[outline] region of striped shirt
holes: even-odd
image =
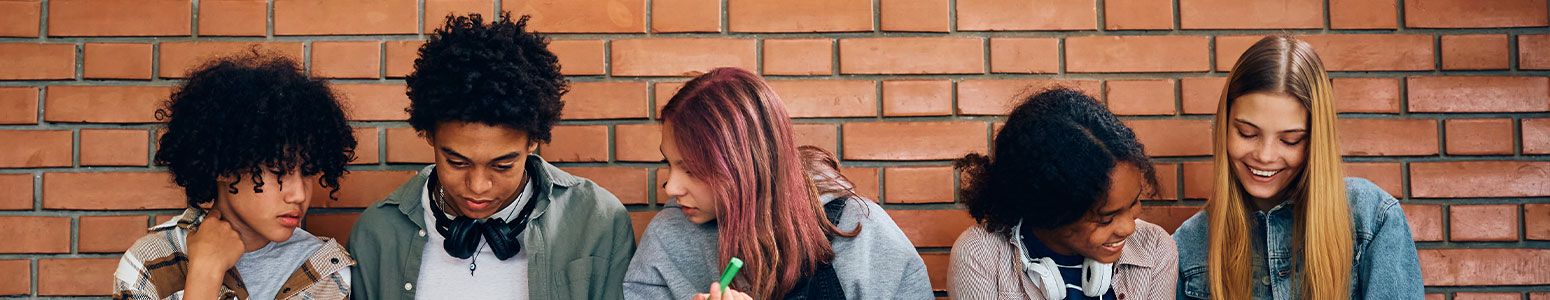
[[[150,228],[149,234],[137,240],[121,259],[115,274],[113,298],[145,300],[156,299],[182,300],[188,262],[186,243],[189,232],[203,220],[204,212],[196,208],[188,208],[179,218]],[[275,299],[350,299],[349,266],[356,264],[340,245],[331,238],[323,238],[324,245],[310,256],[307,261],[291,274],[281,287]],[[249,299],[248,292],[239,273],[234,268],[227,271],[224,277],[219,299]]]
[[[961,234],[952,248],[948,284],[949,296],[953,299],[1017,299],[1046,300],[1038,285],[1023,272],[1015,242],[1004,234],[987,232],[982,225],[974,225]],[[1121,256],[1115,264],[1112,287],[1117,299],[1170,299],[1175,296],[1178,268],[1177,249],[1173,240],[1160,226],[1137,219],[1135,232],[1127,238]]]

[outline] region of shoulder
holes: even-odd
[[[1203,209],[1182,223],[1175,231],[1172,236],[1176,247],[1176,253],[1178,257],[1180,271],[1204,265],[1208,253],[1209,235],[1209,219],[1207,214]]]
[[[1010,257],[1008,237],[1003,234],[987,231],[983,224],[976,224],[963,231],[955,241],[951,251],[956,265],[958,258],[966,258],[995,260],[999,261],[1002,256]]]
[[[1178,251],[1175,241],[1164,229],[1157,225],[1137,218],[1134,232],[1127,240],[1135,242],[1142,246],[1146,246],[1149,253],[1172,253]]]
[[[1382,189],[1367,179],[1352,177],[1347,177],[1344,182],[1347,190],[1347,201],[1349,202],[1353,229],[1357,239],[1363,237],[1359,235],[1369,235],[1381,228],[1384,223],[1396,219],[1404,221],[1403,212],[1398,200]]]
[[[593,181],[589,179],[571,174],[540,159],[538,163],[542,168],[546,181],[554,186],[550,198],[562,203],[550,203],[559,207],[563,207],[567,213],[574,212],[590,217],[595,221],[601,219],[628,218],[627,211],[620,200],[616,196]],[[529,159],[537,159],[536,155]],[[567,218],[573,217],[569,214]]]

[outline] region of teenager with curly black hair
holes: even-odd
[[[622,280],[635,243],[628,213],[617,198],[591,181],[564,172],[533,153],[540,143],[548,142],[564,105],[560,98],[569,90],[554,54],[547,50],[548,38],[526,30],[528,16],[513,20],[507,12],[489,23],[481,15],[449,16],[420,49],[414,71],[407,77],[410,123],[433,149],[435,161],[388,196],[367,208],[354,226],[348,248],[362,263],[355,268],[356,299],[621,299]]]
[[[1153,166],[1133,132],[1095,99],[1074,90],[1059,88],[1039,92],[1016,107],[995,139],[994,158],[972,153],[954,163],[969,176],[960,195],[978,224],[962,233],[952,248],[949,293],[954,299],[992,299],[1012,293],[1032,299],[1161,299],[1173,297],[1177,268],[1177,254],[1173,241],[1161,227],[1137,219],[1142,196],[1156,195],[1157,180]]]
[[[191,72],[187,80],[156,113],[158,119],[167,122],[154,160],[159,164],[166,165],[177,185],[183,187],[189,206],[180,217],[154,227],[125,253],[115,274],[114,297],[121,299],[338,298],[350,295],[350,258],[333,239],[317,237],[298,227],[310,206],[316,185],[328,189],[332,199],[357,144],[339,101],[324,82],[309,78],[293,60],[256,51],[214,60]]]

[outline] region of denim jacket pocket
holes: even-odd
[[[1201,267],[1185,270],[1183,278],[1184,283],[1183,288],[1184,295],[1190,298],[1199,299],[1210,299],[1210,288],[1209,279],[1207,275],[1207,268]]]

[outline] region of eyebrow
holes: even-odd
[[[1235,118],[1234,121],[1238,123],[1250,126],[1256,129],[1260,128],[1259,126],[1251,122],[1249,122],[1240,118]],[[1280,133],[1305,133],[1309,130],[1302,128],[1293,129],[1281,131]]]
[[[452,156],[458,159],[465,160],[472,160],[465,156],[455,151],[445,147],[441,147],[440,150],[447,155]],[[516,152],[512,152],[495,158],[491,161],[501,161],[508,160],[516,158],[522,154]]]
[[[1118,214],[1126,208],[1132,207],[1140,203],[1140,194],[1139,192],[1133,200],[1131,204],[1126,206],[1127,207],[1105,212],[1098,212],[1098,217],[1106,217],[1116,215]]]

